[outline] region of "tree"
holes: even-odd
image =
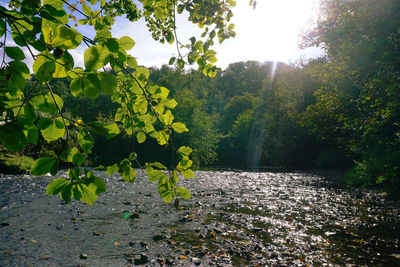
[[[345,1],[323,0],[322,5],[322,16],[318,26],[311,36],[311,44],[318,44],[326,49],[328,61],[322,67],[320,78],[322,84],[316,95],[316,103],[309,107],[305,114],[306,120],[318,135],[344,148],[358,162],[356,167],[348,177],[351,183],[370,185],[378,183],[383,183],[397,194],[400,187],[400,168],[398,158],[400,154],[400,143],[398,138],[400,113],[399,97],[400,49],[399,43],[400,37],[400,23],[397,18],[400,11],[400,2],[395,0],[367,0]]]
[[[185,146],[174,148],[169,136],[174,132],[179,133],[189,131],[183,123],[175,122],[171,111],[178,103],[169,97],[169,89],[148,82],[149,70],[138,65],[135,58],[126,52],[136,44],[128,35],[117,39],[112,36],[111,28],[117,16],[125,15],[132,23],[143,17],[154,39],[162,43],[176,43],[179,57],[171,57],[169,63],[182,67],[196,63],[202,73],[211,77],[216,76],[216,52],[210,49],[216,38],[220,43],[235,35],[233,24],[229,24],[232,13],[229,7],[235,5],[234,1],[204,1],[163,0],[159,1],[141,0],[138,5],[129,0],[82,0],[78,1],[56,0],[11,0],[8,8],[0,7],[0,38],[2,38],[3,58],[0,69],[0,111],[2,123],[0,127],[0,142],[8,151],[17,152],[29,144],[36,144],[41,140],[60,147],[60,154],[38,158],[33,164],[31,172],[36,175],[51,174],[56,175],[61,161],[69,165],[68,178],[55,178],[47,187],[46,193],[50,195],[59,194],[60,198],[68,203],[72,197],[92,205],[100,194],[106,190],[106,184],[89,169],[82,168],[82,164],[94,145],[94,135],[100,135],[110,140],[122,132],[137,139],[138,144],[150,137],[162,146],[170,145],[180,159],[177,165],[166,174],[167,167],[157,162],[140,164],[135,150],[125,159],[107,168],[107,175],[117,172],[128,182],[134,182],[136,175],[134,167],[145,168],[150,182],[158,182],[158,192],[165,202],[170,202],[177,196],[190,199],[190,191],[178,185],[178,172],[186,178],[194,177],[189,156],[193,150]],[[64,109],[65,97],[68,93],[74,97],[85,96],[95,99],[101,94],[108,95],[118,107],[113,119],[86,121],[70,116]],[[188,20],[203,29],[202,38],[191,37],[189,43],[182,43],[177,36],[176,17],[185,12],[189,14]],[[84,56],[85,68],[75,67],[71,51],[80,46],[87,46]],[[65,77],[68,84],[65,88],[68,92],[55,93],[52,80]],[[78,24],[95,30],[94,38],[89,38],[77,30]],[[23,48],[33,60],[31,79],[30,68],[23,62],[25,58]],[[108,65],[111,69],[111,73],[104,70]],[[10,38],[17,44],[11,46]]]

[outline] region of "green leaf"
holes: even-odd
[[[84,184],[78,184],[77,187],[81,193],[82,194],[79,200],[80,200],[88,204],[93,205],[95,201],[96,201],[98,196],[96,193],[96,187],[92,186],[88,186]]]
[[[6,28],[6,24],[4,20],[2,19],[0,19],[0,37],[1,37],[5,34]]]
[[[184,68],[185,64],[185,61],[182,59],[178,59],[177,64],[179,68]]]
[[[129,55],[128,55],[127,59],[127,63],[130,68],[135,69],[138,67],[137,60],[133,57]]]
[[[376,184],[380,184],[387,180],[387,177],[385,176],[379,176],[376,181]]]
[[[7,64],[9,64],[9,68],[13,71],[12,72],[20,74],[23,78],[24,79],[30,79],[31,77],[30,71],[26,64],[24,62],[18,61],[12,61]]]
[[[119,44],[116,38],[108,38],[106,42],[105,43],[105,44],[109,51],[114,53],[118,52],[119,48]]]
[[[46,190],[46,194],[48,195],[52,195],[59,194],[64,188],[66,186],[71,183],[69,179],[63,178],[56,178],[47,185]]]
[[[146,138],[146,134],[143,132],[138,132],[136,136],[137,138],[138,143],[142,143],[145,142]]]
[[[95,133],[103,136],[108,139],[114,137],[120,133],[120,131],[116,123],[113,123],[106,125],[101,122],[94,122],[90,124],[90,125]]]
[[[51,95],[50,91],[47,95],[43,96],[37,96],[31,99],[29,103],[32,104],[34,108],[41,111],[41,112],[50,113],[51,115],[55,115],[58,111],[57,106],[61,109],[63,108],[63,99],[56,94]],[[54,103],[55,98],[56,101]],[[54,99],[53,100],[53,95],[54,97]]]
[[[166,125],[171,125],[173,121],[174,117],[171,112],[171,111],[168,110],[165,114],[161,115],[160,114],[160,118],[161,122],[162,122]]]
[[[121,169],[120,173],[122,177],[125,181],[129,183],[133,183],[134,182],[136,177],[136,173],[134,169],[130,166],[126,165],[123,165],[122,167],[121,165]]]
[[[146,174],[149,178],[149,182],[154,182],[159,180],[166,175],[160,170],[154,170],[153,168],[149,167],[147,168],[146,169]]]
[[[82,5],[82,10],[86,15],[90,17],[92,13],[92,11],[90,7],[85,3]]]
[[[158,162],[152,162],[154,163],[149,163],[150,166],[157,168],[166,170],[168,168],[162,164]]]
[[[64,78],[68,76],[69,72],[73,69],[74,65],[74,60],[70,53],[67,51],[65,51],[63,57],[59,59],[57,59],[57,63],[55,63],[55,71],[53,77],[56,78]]]
[[[63,152],[62,157],[62,158],[64,161],[73,163],[75,165],[80,165],[85,161],[85,157],[77,148],[73,147],[71,148],[69,148]]]
[[[71,81],[70,86],[70,90],[71,94],[75,97],[77,97],[83,94],[84,90],[84,78],[79,78],[79,77]]]
[[[172,44],[174,41],[174,33],[173,35],[172,31],[169,31],[166,36],[166,39],[169,44]]]
[[[125,37],[121,37],[118,41],[120,49],[121,48],[125,50],[129,50],[133,48],[135,44],[135,41],[131,38],[127,36],[123,36]]]
[[[5,47],[5,52],[8,57],[17,60],[22,60],[26,57],[25,56],[22,50],[18,47]]]
[[[65,128],[63,120],[60,118],[55,119],[41,118],[38,123],[38,127],[41,131],[43,138],[48,142],[54,141],[59,139],[63,137],[65,132]]]
[[[59,161],[57,158],[49,157],[42,157],[34,161],[31,168],[31,174],[34,175],[43,175],[49,173],[53,174],[51,175],[55,175],[57,174]]]
[[[52,45],[61,49],[74,49],[78,47],[82,41],[83,40],[83,36],[74,29],[73,28],[69,28],[63,25],[58,25],[57,28],[57,33],[56,37],[52,40]]]
[[[190,169],[181,170],[183,169],[179,170],[178,171],[186,178],[193,178],[195,177],[194,172]]]
[[[174,198],[173,194],[171,193],[173,192],[168,191],[162,196],[165,203],[170,203]]]
[[[0,142],[6,147],[8,151],[13,152],[17,152],[21,150],[27,143],[26,137],[23,131],[23,128],[21,123],[13,122],[5,124],[4,124],[0,126]]]
[[[184,5],[180,4],[177,6],[177,10],[178,14],[181,14],[182,13],[184,9]]]
[[[98,72],[97,75],[97,77],[100,82],[100,87],[103,92],[107,94],[113,95],[114,94],[114,90],[117,86],[117,80],[115,76],[111,74],[104,72]]]
[[[171,126],[174,130],[175,131],[178,133],[187,132],[189,131],[184,124],[179,122],[174,122],[176,123],[172,123]]]
[[[91,186],[94,187],[96,187],[95,192],[98,196],[101,193],[106,192],[106,184],[103,179],[102,179],[98,177],[94,177],[92,183],[91,181]]]
[[[87,72],[97,70],[103,67],[108,63],[108,59],[109,53],[108,49],[102,46],[98,45],[94,45],[86,49],[86,50],[84,54],[84,63]]]
[[[90,150],[94,145],[94,140],[92,136],[84,129],[78,133],[77,138],[80,146],[84,151],[89,152]]]
[[[49,81],[53,78],[53,74],[55,71],[55,60],[54,56],[47,51],[44,51],[44,52],[38,55],[32,66],[34,74],[37,80],[44,82]]]
[[[39,135],[39,130],[34,126],[30,127],[27,127],[24,131],[25,136],[28,143],[36,145]]]
[[[176,190],[178,195],[183,198],[185,199],[189,199],[191,198],[191,194],[189,190],[183,187],[177,187]]]
[[[186,159],[182,159],[179,163],[177,167],[177,169],[186,169],[191,167],[193,162],[190,160]]]
[[[189,147],[183,146],[179,148],[178,151],[179,153],[185,155],[185,156],[189,156],[192,152],[192,149]]]
[[[67,204],[70,203],[71,199],[72,198],[74,194],[73,193],[73,189],[77,186],[71,183],[69,184],[67,184],[59,194],[60,198]]]
[[[176,59],[175,57],[171,57],[169,61],[169,65],[173,65]]]
[[[169,135],[163,131],[159,131],[158,133],[157,131],[156,138],[157,142],[161,145],[163,145],[167,144],[167,143],[169,139]]]
[[[98,75],[97,75],[93,73],[89,73],[83,80],[83,89],[84,93],[93,99],[97,98],[101,91],[100,91],[102,87],[100,80],[98,79]]]
[[[166,99],[168,96],[170,91],[166,88],[161,86],[162,87],[158,87],[152,96],[154,98],[162,99]]]
[[[119,170],[119,168],[118,164],[114,164],[112,165],[107,167],[106,171],[106,175],[111,175]]]

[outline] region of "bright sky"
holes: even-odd
[[[231,63],[240,61],[257,60],[261,62],[268,61],[294,62],[301,57],[308,58],[322,54],[319,49],[313,48],[302,51],[298,48],[301,33],[311,28],[317,16],[318,0],[258,0],[256,10],[248,6],[249,0],[238,0],[237,5],[233,10],[234,14],[233,21],[237,36],[220,44],[216,44],[213,49],[217,51],[218,67],[225,68]],[[140,21],[139,25],[132,24],[121,18],[112,29],[117,36],[129,35],[136,40],[136,45],[130,53],[138,59],[138,63],[147,66],[160,66],[168,62],[171,55],[176,55],[176,46],[167,44],[163,45],[157,43],[151,39],[151,35],[143,27],[144,23]],[[183,17],[178,22],[178,37],[180,41],[188,40],[192,36],[201,34],[196,25],[189,25]]]
[[[237,0],[237,6],[233,8],[234,16],[231,22],[235,24],[236,37],[225,41],[222,45],[217,42],[213,49],[217,51],[217,66],[224,69],[231,63],[240,61],[255,60],[262,62],[269,61],[279,61],[289,63],[294,62],[300,58],[309,58],[323,54],[319,49],[313,48],[302,51],[298,48],[301,34],[311,28],[316,18],[319,0],[258,0],[256,9],[250,8],[248,0]],[[154,66],[159,67],[163,64],[167,64],[171,56],[177,54],[175,45],[161,44],[153,40],[147,30],[143,19],[138,22],[132,23],[124,18],[118,18],[112,30],[114,37],[131,36],[136,42],[136,46],[128,52],[137,59],[139,64],[149,67]],[[185,44],[191,36],[200,37],[201,31],[194,25],[188,23],[184,15],[177,20],[177,32],[179,40]],[[83,54],[86,48],[82,45],[77,49],[71,52],[75,60],[75,66],[83,66]],[[5,5],[9,0],[0,0],[0,5]],[[91,35],[86,30],[81,28],[85,34]],[[32,64],[28,58],[28,66]],[[25,54],[29,59],[29,53]]]

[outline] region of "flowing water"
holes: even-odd
[[[107,193],[101,194],[93,207],[77,202],[65,205],[57,196],[45,196],[45,187],[52,177],[6,176],[0,177],[0,266],[125,266],[139,264],[154,266],[166,265],[195,266],[308,266],[352,265],[361,266],[400,266],[400,209],[398,203],[384,200],[382,195],[372,192],[346,188],[319,175],[299,173],[197,172],[196,178],[183,183],[192,193],[192,200],[182,200],[178,210],[171,204],[166,204],[158,197],[156,185],[147,183],[139,170],[135,184],[123,183],[118,176],[105,177],[104,172],[94,172],[99,176],[104,177],[107,183]]]

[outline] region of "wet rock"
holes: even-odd
[[[152,237],[153,241],[155,242],[160,241],[166,239],[166,236],[164,235],[158,234],[160,235],[156,235]]]
[[[148,257],[147,255],[142,253],[141,255],[140,253],[140,256],[134,259],[134,264],[137,265],[143,265],[147,263],[148,261]]]
[[[88,255],[83,253],[81,253],[79,257],[81,259],[87,259],[88,257]]]
[[[94,231],[92,232],[93,236],[102,236],[103,234],[103,232],[97,231],[99,232]]]
[[[136,219],[140,217],[139,213],[137,212],[133,212],[129,217],[129,218],[134,219]]]
[[[10,225],[9,223],[0,223],[0,227],[6,227]]]
[[[198,266],[202,263],[201,262],[200,258],[194,257],[190,260],[194,263],[192,264],[196,264],[194,265]]]
[[[144,242],[140,242],[140,245],[141,247],[146,249],[147,250],[148,249],[147,245],[148,244]]]

